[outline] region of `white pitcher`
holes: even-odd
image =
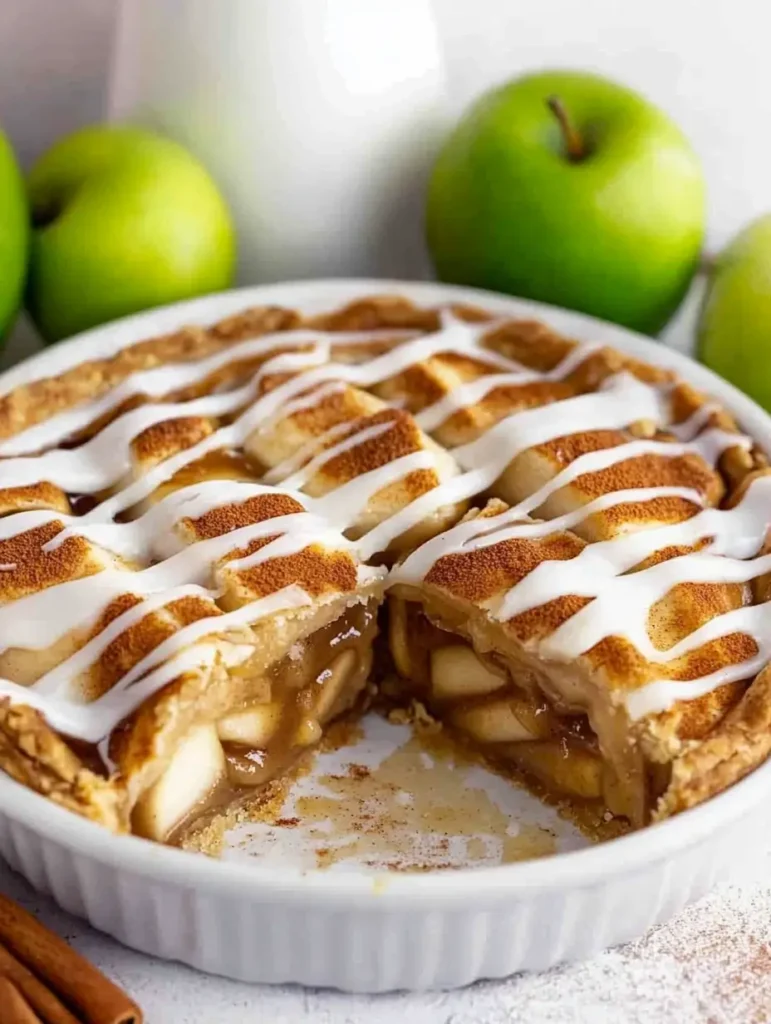
[[[123,0],[118,26],[110,101],[110,116],[145,124],[177,139],[198,155],[220,183],[234,214],[240,246],[239,278],[245,283],[325,276],[425,277],[428,268],[423,239],[423,200],[427,172],[447,125],[441,52],[430,0]]]

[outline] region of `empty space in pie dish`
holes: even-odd
[[[208,835],[203,843],[225,861],[304,871],[320,868],[338,872],[413,872],[488,867],[548,856],[591,845],[573,824],[521,787],[468,758],[440,732],[424,731],[370,713],[344,736],[341,745],[318,754],[307,772],[296,779],[286,795],[222,834]]]

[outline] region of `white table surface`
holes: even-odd
[[[623,948],[606,952],[589,963],[560,968],[540,975],[519,975],[502,982],[481,982],[458,992],[364,996],[289,987],[251,986],[201,974],[182,965],[154,960],[125,948],[64,913],[0,865],[0,890],[20,901],[132,994],[144,1010],[148,1024],[347,1024],[583,1024],[765,1024],[771,1020],[771,887],[766,883],[771,865],[765,857],[752,868],[744,867],[742,884],[725,885],[678,916],[672,923]]]

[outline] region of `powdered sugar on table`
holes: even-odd
[[[556,1024],[765,1024],[771,1018],[771,865],[764,857],[751,869],[744,868],[742,884],[728,884],[636,943],[606,953],[587,963],[564,967],[540,975],[518,976],[503,982],[481,983],[457,992],[367,997],[286,987],[270,988],[244,985],[200,974],[179,965],[153,960],[122,947],[60,911],[0,866],[0,888],[34,911],[128,990],[141,1004],[150,1023],[172,1021],[176,1024],[198,1024],[202,1021],[235,1024],[257,1019],[275,1024],[356,1024],[364,1020],[371,1024]]]

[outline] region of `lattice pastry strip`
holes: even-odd
[[[370,532],[410,504],[456,474],[459,469],[445,451],[420,430],[409,413],[391,407],[361,389],[333,379],[306,393],[300,392],[293,404],[280,410],[278,416],[257,428],[245,442],[245,453],[268,468],[265,479],[311,496],[318,511],[354,538]],[[455,503],[436,508],[430,516],[423,517],[410,532],[390,538],[381,546],[404,550],[455,522],[464,509]]]

